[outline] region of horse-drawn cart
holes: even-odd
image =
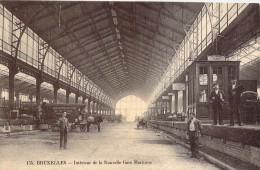
[[[147,122],[146,119],[145,121],[143,117],[142,119],[138,121],[137,125],[137,129],[139,129],[139,127],[146,128],[147,128]]]
[[[84,104],[51,104],[43,102],[41,107],[42,109],[41,123],[46,124],[48,124],[48,130],[52,131],[57,129],[59,128],[57,122],[57,120],[61,117],[62,113],[66,112],[67,114],[67,116],[70,126],[70,129],[73,129],[75,127],[71,127],[71,125],[75,124],[75,120],[80,118],[82,119],[85,117],[81,114],[84,112],[82,112],[85,106]]]
[[[79,120],[75,121],[75,123],[71,125],[71,131],[78,131],[76,130],[80,129],[80,131],[86,131],[87,128],[87,132],[89,132],[89,128],[91,124],[96,125],[97,125],[98,129],[98,132],[100,132],[100,126],[101,122],[103,122],[102,116],[101,115],[93,114],[94,115],[90,114],[86,114],[82,120]]]
[[[81,121],[79,121],[79,123],[76,122],[72,124],[70,130],[73,131],[78,131],[78,130],[82,131],[86,131],[87,127],[87,121],[85,120]]]

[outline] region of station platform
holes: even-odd
[[[204,150],[209,150],[207,151],[219,153],[218,155],[222,154],[234,159],[239,160],[245,164],[247,164],[260,168],[260,125],[256,124],[252,124],[240,126],[237,125],[233,126],[229,126],[229,124],[219,125],[213,125],[210,123],[202,122],[202,126],[201,135],[199,139],[201,145]],[[187,133],[187,122],[163,121],[158,121],[152,120],[154,121],[148,121],[148,126],[162,131],[171,136],[175,139],[180,141],[187,145],[189,141]]]

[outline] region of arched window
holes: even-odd
[[[116,107],[116,114],[120,114],[126,118],[126,121],[134,121],[137,116],[142,116],[142,114],[146,111],[147,107],[145,102],[141,99],[138,97],[133,95],[129,95],[129,96],[123,98],[117,102]]]

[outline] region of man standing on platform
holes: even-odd
[[[224,99],[224,94],[223,92],[219,90],[219,86],[218,84],[214,84],[213,87],[214,90],[211,92],[210,99],[212,102],[213,118],[213,122],[214,120],[213,124],[216,125],[217,125],[217,116],[219,120],[219,125],[223,125],[222,118],[223,105]]]
[[[228,90],[229,96],[229,103],[231,110],[231,115],[230,126],[234,126],[234,114],[236,115],[238,122],[239,126],[242,126],[240,115],[239,107],[240,103],[240,96],[243,90],[244,89],[242,85],[237,85],[237,79],[235,78],[234,77],[231,81],[231,85]]]
[[[190,114],[190,119],[187,123],[187,130],[189,138],[190,144],[191,153],[192,153],[191,157],[199,158],[198,157],[198,147],[199,143],[198,138],[199,134],[201,131],[201,124],[199,120],[195,118],[195,114],[193,113]]]
[[[61,115],[63,116],[59,118],[58,123],[58,124],[60,128],[60,147],[61,151],[63,149],[67,149],[67,136],[69,129],[69,123],[67,118],[66,117],[67,113],[65,112]],[[64,146],[63,144],[64,141]]]

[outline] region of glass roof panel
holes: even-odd
[[[243,67],[246,63],[251,62],[253,62],[250,64],[254,64],[255,62],[259,62],[260,58],[260,36],[258,37],[253,39],[247,43],[242,46],[241,48],[235,51],[230,55],[229,60],[234,61],[241,61],[240,66]]]

